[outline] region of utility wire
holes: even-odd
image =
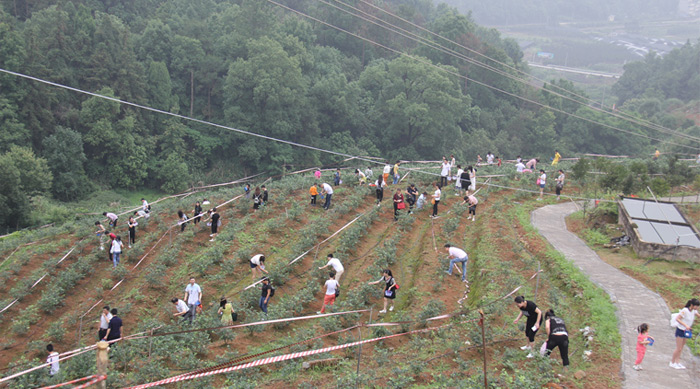
[[[623,129],[603,123],[572,113],[567,112],[561,109],[555,108],[528,98],[504,90],[444,68],[429,61],[403,52],[346,30],[334,25],[297,10],[280,3],[273,0],[265,0],[270,3],[295,13],[299,15],[355,37],[376,46],[435,68],[441,71],[462,79],[469,81],[509,96],[517,98],[534,105],[567,115],[599,126],[604,127],[627,134],[641,137],[659,142],[692,149],[700,151],[700,147],[689,146],[660,139],[628,130]]]
[[[594,107],[599,103],[592,99],[554,84],[550,83],[548,84],[554,88],[561,90],[563,93],[572,95],[590,103],[589,108],[610,114],[610,115],[639,124],[661,131],[672,133],[685,138],[700,141],[700,137],[694,137],[688,134],[673,130],[647,120],[637,118],[630,114],[620,110],[616,110],[619,114]],[[450,39],[442,36],[423,27],[390,12],[380,7],[374,5],[363,0],[358,1],[380,11],[401,21],[457,46],[486,59],[525,76],[530,79],[546,84],[547,82],[511,65],[490,57]],[[348,7],[380,20],[388,25],[395,27],[426,41],[428,40],[418,35],[405,30],[373,15],[366,13],[339,0],[334,0]],[[513,76],[501,70],[471,58],[465,57],[464,60],[503,74],[509,77]],[[559,94],[550,90],[544,89],[548,92],[578,103],[583,104],[581,102],[567,96]],[[516,79],[529,85],[526,80]],[[461,54],[454,51],[454,53]]]

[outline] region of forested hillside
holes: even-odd
[[[112,2],[3,0],[0,15],[0,68],[160,110],[294,142],[350,154],[395,159],[434,159],[451,154],[464,161],[489,151],[504,156],[550,154],[556,147],[564,153],[585,152],[638,154],[650,151],[658,133],[609,115],[586,108],[586,97],[567,82],[554,82],[544,92],[515,77],[526,70],[517,42],[501,38],[496,30],[480,27],[470,18],[445,5],[434,7],[430,1],[390,1],[383,5],[402,20],[363,0],[331,5],[322,1],[289,1],[284,5],[299,11],[294,13],[270,1],[185,0]],[[253,172],[278,172],[286,168],[333,164],[342,159],[131,106],[2,72],[0,76],[0,175],[0,224],[14,228],[31,225],[31,197],[42,194],[62,201],[80,199],[95,189],[154,188],[171,193],[201,182]],[[371,17],[380,18],[418,35],[424,44],[384,28]],[[414,23],[452,41],[448,42],[409,23]],[[576,93],[563,98],[562,89]],[[629,137],[630,132],[653,138]]]

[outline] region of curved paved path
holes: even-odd
[[[608,293],[617,309],[618,322],[622,340],[622,375],[624,379],[623,387],[632,389],[645,388],[700,388],[700,358],[692,357],[686,346],[681,359],[688,370],[675,370],[668,366],[675,344],[672,329],[669,325],[670,312],[664,300],[656,293],[646,288],[643,284],[603,261],[580,239],[566,228],[565,217],[577,210],[573,203],[561,203],[540,208],[532,212],[531,219],[533,225],[551,244],[554,248],[562,253],[578,267],[596,284]],[[650,323],[650,334],[657,340],[652,347],[648,347],[643,364],[644,371],[636,371],[632,369],[636,356],[636,326],[644,322]]]

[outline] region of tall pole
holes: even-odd
[[[539,284],[540,274],[540,262],[538,259],[538,265],[536,279],[536,287],[534,300],[537,301],[537,297]]]
[[[479,323],[481,327],[482,339],[483,364],[484,386],[485,389],[489,388],[488,387],[487,372],[487,358],[486,353],[485,330],[485,317],[483,312],[480,308],[479,313],[481,317]]]
[[[101,341],[97,343],[97,356],[96,360],[97,372],[98,376],[105,376],[107,375],[109,360],[108,351],[109,353],[109,344],[105,341]],[[106,389],[106,380],[102,380],[99,384],[101,389]]]

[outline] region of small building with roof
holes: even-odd
[[[630,238],[630,243],[639,257],[651,257],[669,260],[679,260],[700,263],[700,232],[686,217],[674,203],[668,202],[626,197],[622,197],[618,202],[618,221],[624,228],[626,233]]]

